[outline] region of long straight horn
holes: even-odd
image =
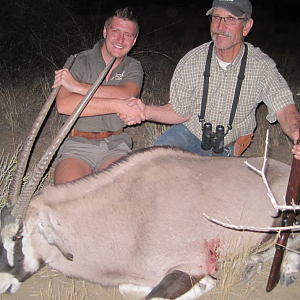
[[[52,91],[39,114],[34,123],[33,126],[21,153],[20,154],[19,159],[12,184],[9,192],[8,201],[8,207],[15,205],[20,194],[21,187],[23,178],[28,161],[29,155],[31,151],[33,144],[40,129],[53,103],[55,99],[60,88],[60,85]],[[73,55],[66,65],[65,68],[71,69],[77,55]]]
[[[26,212],[32,196],[36,189],[43,175],[55,153],[66,136],[74,124],[77,119],[84,109],[94,94],[99,86],[102,82],[113,64],[116,58],[113,58],[106,67],[97,79],[93,85],[84,97],[70,116],[67,121],[63,126],[41,159],[38,164],[25,187],[24,187],[18,200],[12,211],[12,215],[19,220],[23,220],[25,216]]]

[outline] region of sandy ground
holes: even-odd
[[[4,295],[0,296],[0,300],[22,300],[26,299],[39,300],[84,300],[91,300],[95,299],[108,300],[122,300],[123,298],[120,294],[117,288],[104,288],[99,285],[92,284],[81,280],[75,280],[67,278],[58,272],[47,267],[45,267],[24,283],[16,294],[12,295]],[[292,300],[299,299],[300,289],[299,282],[296,282],[288,288],[279,284],[272,292],[266,293],[265,288],[268,276],[270,264],[267,264],[262,272],[254,277],[250,282],[246,283],[241,280],[228,290],[228,298],[223,297],[224,289],[219,285],[213,290],[199,298],[204,300],[225,299],[232,299],[236,300],[247,299],[277,300],[286,299]]]

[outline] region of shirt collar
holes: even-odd
[[[234,61],[227,66],[226,71],[233,70],[234,70],[240,67],[240,63],[245,50],[245,46],[244,43],[242,43],[241,48],[237,56]],[[215,61],[217,65],[221,68],[217,61],[217,57],[215,51],[215,47],[213,52],[215,57]]]
[[[244,43],[242,43],[241,48],[237,56],[233,62],[228,67],[228,69],[238,69],[240,66],[241,60],[245,50],[245,47]]]
[[[95,52],[94,50],[95,56],[96,56],[98,61],[106,65],[102,55],[102,53],[101,49],[103,45],[104,41],[104,39],[102,39],[98,41],[94,46]],[[120,68],[125,64],[125,66],[127,62],[128,64],[128,57],[126,54],[125,56],[121,62],[117,67],[116,69],[118,70]]]

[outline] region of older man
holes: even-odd
[[[123,132],[124,124],[117,115],[118,113],[127,115],[137,122],[144,120],[144,115],[137,106],[131,107],[127,105],[132,98],[138,96],[142,85],[143,75],[141,64],[136,60],[127,56],[137,39],[139,28],[136,17],[127,9],[117,10],[114,15],[106,20],[103,31],[104,39],[95,44],[94,48],[80,53],[77,57],[70,71],[66,68],[56,72],[53,88],[62,85],[56,100],[58,112],[64,115],[64,120],[70,115],[112,58],[116,56],[116,60],[104,81],[86,107],[72,129],[69,136],[62,145],[58,154],[58,162],[55,172],[55,185],[80,178],[103,169],[116,160],[130,152],[132,144],[131,137]]]
[[[211,9],[207,11],[211,24],[210,29],[213,42],[206,43],[192,50],[183,57],[177,66],[172,79],[169,103],[163,106],[146,106],[138,99],[131,101],[128,105],[138,105],[144,112],[146,119],[160,123],[177,124],[173,126],[157,140],[155,144],[165,144],[178,146],[201,155],[239,156],[250,143],[253,132],[256,126],[255,111],[259,103],[263,101],[268,107],[267,119],[270,123],[278,120],[285,134],[296,142],[299,137],[300,116],[294,104],[292,93],[287,84],[276,68],[274,61],[259,49],[248,43],[244,43],[244,38],[249,32],[253,25],[252,12],[252,6],[249,0],[214,0]],[[300,160],[300,147],[295,145],[293,152],[296,158]],[[134,120],[120,116],[128,124],[133,124]]]

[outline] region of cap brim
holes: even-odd
[[[233,4],[226,5],[226,3],[225,3],[221,5],[216,6],[218,7],[213,7],[206,12],[206,15],[208,15],[212,14],[215,8],[219,7],[225,9],[231,13],[235,16],[237,17],[241,17],[245,14],[239,8],[239,7]]]
[[[216,7],[213,7],[207,11],[206,14],[207,15],[211,15],[215,8]]]

